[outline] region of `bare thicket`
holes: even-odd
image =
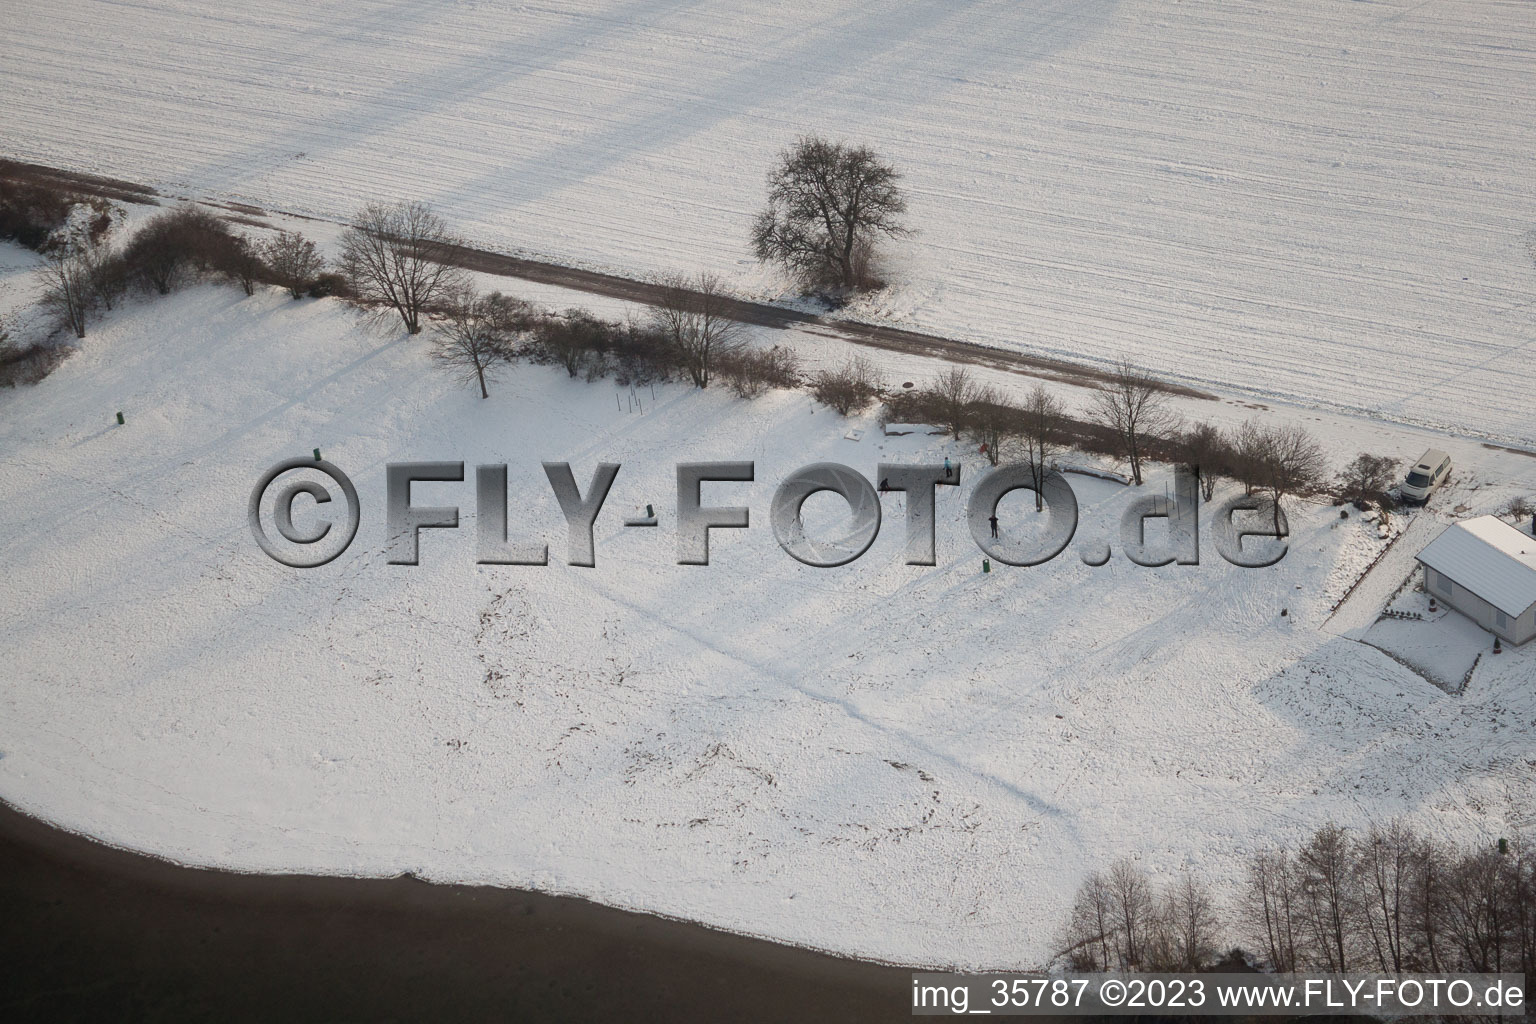
[[[879,240],[907,234],[901,219],[907,208],[899,183],[900,176],[893,166],[866,147],[841,144],[807,136],[783,153],[769,176],[769,202],[754,224],[751,243],[758,259],[783,265],[809,289],[857,290],[881,286],[873,265]]]
[[[599,363],[606,348],[610,327],[587,312],[574,308],[562,313],[541,318],[535,329],[534,343],[542,359],[556,363],[564,367],[571,378],[578,377],[585,370]]]
[[[673,275],[663,280],[657,303],[649,313],[650,325],[672,350],[677,363],[687,374],[696,387],[707,388],[713,376],[718,361],[729,358],[741,347],[745,326],[730,315],[734,304],[727,294],[721,281],[713,274],[701,273],[692,277]]]
[[[233,262],[238,243],[226,222],[198,206],[187,205],[156,215],[136,231],[124,249],[123,256],[131,276],[147,290],[166,295],[201,274],[212,271],[225,272]]]
[[[1122,358],[1108,375],[1094,396],[1094,408],[1099,420],[1118,439],[1122,457],[1128,461],[1135,485],[1143,484],[1142,464],[1149,439],[1174,432],[1179,419],[1168,403],[1168,395],[1161,382],[1133,365],[1128,359]]]
[[[800,367],[798,358],[792,350],[782,346],[775,345],[767,349],[740,348],[719,362],[719,376],[737,397],[749,399],[757,397],[772,388],[794,388],[800,383]]]
[[[393,204],[371,203],[359,210],[340,242],[340,264],[361,301],[382,311],[394,310],[410,335],[421,333],[423,316],[430,306],[462,283],[462,273],[446,262],[458,240],[451,234],[442,218],[423,202],[402,202]]]
[[[98,241],[112,226],[117,209],[111,201],[101,197],[88,196],[51,182],[26,180],[26,175],[12,173],[18,166],[13,162],[0,159],[0,239],[10,239],[28,248],[45,253],[63,244]]]
[[[530,309],[526,303],[497,293],[481,294],[466,286],[444,296],[443,311],[435,327],[432,356],[452,372],[463,384],[478,384],[482,398],[489,398],[487,382],[495,377],[497,370],[514,359],[516,337],[529,323]]]
[[[315,243],[297,232],[280,231],[261,246],[261,255],[275,283],[287,290],[292,298],[297,300],[303,297],[324,264]]]
[[[1343,497],[1359,502],[1380,501],[1385,493],[1394,483],[1400,460],[1391,457],[1360,452],[1341,472],[1339,479]]]
[[[968,424],[970,413],[980,391],[969,371],[965,367],[954,366],[941,373],[926,390],[926,397],[940,423],[949,430],[954,440],[959,440]]]
[[[817,400],[835,409],[843,416],[866,408],[879,392],[878,374],[872,362],[862,356],[855,356],[848,359],[842,366],[835,370],[818,372],[811,379],[811,392]]]
[[[1504,509],[1504,514],[1515,520],[1518,526],[1518,520],[1530,518],[1532,534],[1536,536],[1536,498],[1530,497],[1517,497],[1510,500]]]

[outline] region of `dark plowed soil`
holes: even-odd
[[[0,804],[0,1019],[11,1024],[32,1021],[253,1021],[390,1020],[859,1022],[909,1020],[910,972],[854,961],[572,899],[506,889],[435,885],[408,878],[385,880],[250,875],[186,868],[63,833]]]

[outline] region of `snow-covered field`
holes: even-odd
[[[745,237],[773,154],[804,131],[870,142],[906,171],[915,240],[893,255],[891,289],[854,314],[1033,352],[1101,362],[1126,354],[1172,377],[1531,443],[1536,321],[1536,11],[1527,0],[1051,0],[915,3],[908,0],[721,0],[575,0],[544,4],[285,1],[234,5],[195,0],[9,0],[0,27],[3,154],[326,217],[343,217],[366,197],[430,199],[480,244],[633,274],[705,267],[726,273],[743,293],[780,294],[784,286],[746,260]]]
[[[1129,494],[1114,484],[1074,477],[1084,519],[1073,547],[1048,566],[983,573],[955,494],[940,494],[937,568],[905,566],[901,498],[887,497],[885,525],[869,554],[841,570],[807,569],[779,550],[766,523],[771,491],[794,467],[834,459],[872,474],[877,460],[959,459],[972,482],[985,470],[970,448],[921,435],[887,439],[866,419],[864,435],[802,394],[777,392],[751,403],[679,386],[660,387],[642,415],[617,406],[612,384],[571,382],[558,370],[519,366],[482,401],[429,364],[423,340],[361,330],[341,305],[205,286],[114,314],[44,383],[0,396],[0,797],[70,828],[184,861],[245,869],[420,876],[540,887],[854,954],[925,964],[1022,967],[1049,956],[1057,923],[1083,873],[1130,853],[1161,874],[1185,867],[1231,883],[1243,852],[1299,837],[1326,819],[1355,824],[1404,812],[1440,835],[1493,837],[1536,825],[1536,646],[1483,660],[1464,696],[1452,698],[1374,648],[1320,630],[1331,604],[1381,545],[1373,528],[1326,507],[1298,506],[1293,551],[1273,570],[1236,570],[1206,546],[1199,567],[1084,566],[1076,549],[1111,539]],[[462,529],[424,532],[420,567],[385,564],[384,463],[416,459],[510,462],[515,529],[548,539],[556,563],[539,569],[474,565],[474,484],[418,484],[416,502],[460,506]],[[245,522],[247,494],[267,465],[316,447],[357,481],[364,525],[348,553],[322,570],[288,570],[260,554]],[[710,567],[675,565],[674,463],[702,459],[755,459],[756,483],[707,486],[706,503],[750,505],[753,527],[713,534]],[[583,486],[598,460],[624,465],[597,526],[597,568],[561,565],[566,531],[537,461],[570,459]],[[1459,441],[1456,500],[1488,505],[1536,484],[1536,460]],[[1307,414],[1337,459],[1353,452],[1361,425]],[[619,519],[649,501],[662,515],[658,530],[623,529]],[[1020,529],[1033,513],[1018,494],[1004,501],[1004,530]],[[827,507],[811,501],[812,525],[826,527]]]
[[[982,573],[955,494],[940,493],[937,568],[904,565],[902,499],[893,495],[870,553],[841,570],[799,566],[771,538],[767,503],[781,478],[805,463],[955,459],[982,474],[972,447],[840,419],[802,394],[777,392],[752,403],[674,385],[642,393],[643,415],[612,387],[520,365],[482,402],[430,365],[424,340],[361,329],[341,305],[206,286],[116,312],[43,384],[0,396],[0,797],[67,827],[188,862],[241,869],[418,875],[539,887],[844,952],[915,963],[1010,967],[1039,963],[1081,876],[1122,855],[1232,883],[1245,851],[1295,839],[1319,824],[1411,815],[1428,831],[1462,839],[1536,829],[1536,646],[1479,659],[1463,694],[1451,697],[1384,650],[1457,683],[1486,635],[1455,621],[1372,623],[1411,565],[1406,548],[1328,630],[1330,608],[1382,549],[1373,527],[1323,506],[1297,506],[1292,553],[1268,571],[1231,568],[1207,544],[1199,567],[1085,566],[1077,551],[1117,537],[1125,489],[1074,477],[1084,519],[1073,547],[1050,565]],[[1457,460],[1435,514],[1491,511],[1536,488],[1536,457],[1482,446],[1476,436],[1535,444],[1536,8],[1521,2],[853,2],[269,3],[10,1],[0,24],[1,155],[132,178],[185,194],[337,220],[366,198],[427,198],[480,245],[632,274],[709,267],[749,295],[782,296],[785,285],[746,259],[745,234],[773,154],[806,130],[872,142],[906,171],[917,238],[893,252],[892,286],[853,315],[1085,362],[1130,357],[1228,396],[1183,408],[1225,426],[1251,415],[1305,421],[1340,465],[1362,448],[1410,458],[1433,442]],[[462,529],[424,533],[420,567],[385,564],[384,464],[420,458],[509,463],[516,526],[548,540],[556,564],[537,569],[474,565],[474,484],[419,484],[416,501],[460,506]],[[248,492],[266,466],[317,447],[357,481],[364,523],[349,552],[321,570],[290,571],[260,554],[245,522]],[[706,501],[751,506],[753,528],[713,534],[711,567],[675,565],[675,463],[752,458],[757,482],[707,487]],[[597,528],[597,568],[564,566],[565,528],[538,461],[624,464]],[[34,298],[33,256],[0,244],[0,315]],[[806,332],[757,333],[822,364],[843,358],[844,343]],[[930,361],[880,352],[887,381],[930,377]],[[648,502],[662,514],[659,530],[623,529],[620,519]],[[560,307],[582,297],[498,281],[495,286]],[[1033,515],[1017,494],[1004,503],[1005,531]],[[837,517],[813,498],[813,527]],[[1014,390],[1033,382],[982,371]]]

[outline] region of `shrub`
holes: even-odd
[[[321,272],[314,277],[310,284],[308,293],[311,298],[320,298],[333,297],[343,299],[355,299],[356,294],[347,278],[342,274],[335,272]]]
[[[604,354],[609,347],[610,335],[615,326],[599,320],[584,310],[571,309],[562,314],[554,314],[540,318],[535,327],[531,351],[534,361],[562,365],[571,377],[577,377],[584,370],[600,366]]]
[[[843,416],[864,409],[879,393],[875,367],[864,356],[853,356],[838,370],[818,372],[811,380],[811,392],[817,400],[837,410]]]
[[[302,298],[323,266],[323,261],[314,242],[297,232],[280,231],[261,246],[261,256],[276,282],[287,291],[294,300]]]
[[[766,350],[754,350],[746,349],[732,353],[718,362],[718,373],[733,393],[745,399],[756,398],[770,388],[795,388],[800,381],[799,362],[792,350],[776,345]]]
[[[1400,460],[1387,456],[1375,455],[1361,452],[1338,475],[1343,497],[1362,504],[1371,501],[1379,501],[1394,482]]]
[[[57,231],[65,225],[73,206],[84,198],[66,190],[42,184],[23,183],[0,178],[0,238],[13,240],[26,247],[38,251],[45,249]]]
[[[129,277],[148,290],[165,295],[202,273],[217,271],[238,276],[242,259],[239,242],[225,222],[197,206],[185,206],[157,215],[140,228],[128,244],[124,256]]]
[[[43,379],[67,357],[71,350],[67,347],[40,343],[21,345],[5,340],[0,340],[0,387],[11,387],[34,384]]]

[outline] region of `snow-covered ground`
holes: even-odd
[[[892,255],[892,289],[853,313],[1007,347],[1100,363],[1125,354],[1171,377],[1531,444],[1536,332],[1536,16],[1521,0],[1183,0],[1000,0],[928,4],[897,0],[720,0],[571,0],[557,4],[288,0],[235,6],[198,0],[9,0],[0,27],[3,154],[326,217],[343,217],[364,198],[419,197],[436,203],[479,244],[634,274],[702,267],[724,272],[743,293],[780,295],[784,285],[746,260],[745,239],[773,155],[803,131],[869,142],[905,171],[916,238]]]
[[[424,340],[362,330],[341,304],[204,286],[115,313],[43,384],[0,396],[0,651],[0,797],[72,829],[188,862],[254,870],[418,875],[539,887],[858,955],[929,964],[1024,966],[1049,956],[1057,924],[1083,874],[1129,852],[1160,873],[1185,867],[1231,883],[1244,851],[1294,839],[1327,819],[1355,825],[1403,812],[1437,834],[1499,836],[1536,825],[1536,645],[1483,660],[1463,696],[1451,697],[1378,650],[1319,628],[1347,583],[1382,547],[1374,527],[1324,506],[1297,506],[1292,552],[1272,570],[1234,569],[1206,543],[1200,566],[1143,569],[1119,557],[1090,569],[1077,551],[1116,538],[1128,489],[1074,476],[1084,519],[1072,548],[1049,565],[984,573],[953,493],[939,495],[938,567],[905,566],[901,498],[889,496],[881,535],[862,560],[838,570],[807,569],[778,549],[766,521],[772,489],[795,467],[824,459],[872,473],[877,460],[959,459],[971,483],[985,470],[970,447],[923,435],[886,438],[868,418],[852,425],[800,394],[777,392],[748,404],[712,388],[660,387],[642,415],[616,405],[612,384],[572,382],[560,370],[518,366],[482,401],[430,365]],[[424,532],[420,567],[385,564],[384,463],[418,459],[509,462],[515,529],[548,540],[556,564],[540,568],[475,566],[473,483],[417,485],[416,502],[460,506],[462,529]],[[321,570],[289,570],[261,555],[245,523],[248,492],[267,465],[316,447],[354,478],[362,499],[363,527],[348,553]],[[675,565],[674,464],[705,459],[755,459],[756,483],[707,486],[705,502],[750,506],[752,528],[713,534],[710,567]],[[565,530],[538,461],[570,460],[582,485],[598,460],[624,465],[597,526],[597,568],[563,565]],[[1458,473],[1443,501],[1487,508],[1536,485],[1536,459],[1452,440]],[[1321,433],[1337,463],[1385,424],[1281,409]],[[659,530],[623,529],[621,517],[648,502],[662,515]],[[1022,529],[1033,514],[1018,494],[1004,501],[1004,530]],[[812,527],[828,527],[828,505],[812,499]],[[1420,434],[1397,428],[1397,447],[1419,446]]]

